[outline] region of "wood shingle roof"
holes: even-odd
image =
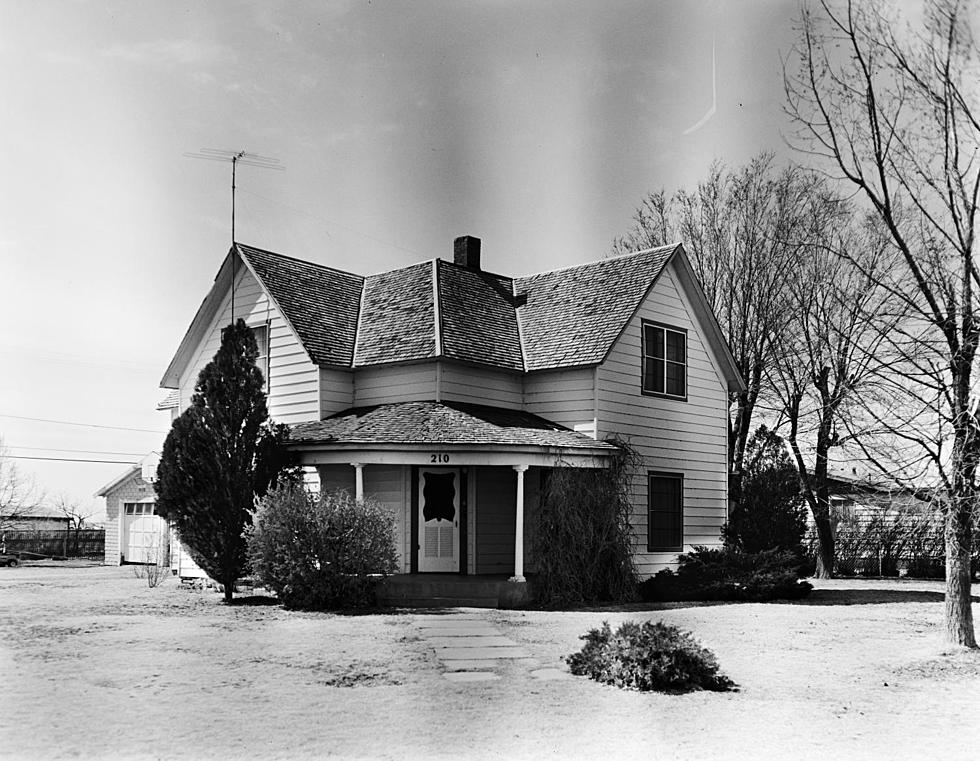
[[[616,449],[612,444],[601,442],[524,411],[453,402],[415,401],[349,409],[322,420],[295,424],[291,429],[292,445],[315,444],[388,445],[395,444],[443,445],[490,445],[547,447],[612,451]]]
[[[254,271],[293,327],[314,364],[351,366],[353,359],[360,301],[364,278],[358,275],[239,244],[236,249]]]
[[[677,246],[670,246],[517,279],[514,283],[515,291],[527,300],[517,310],[523,337],[527,371],[596,364],[602,361],[652,286]]]
[[[236,248],[282,310],[316,365],[356,367],[443,357],[517,371],[543,370],[601,363],[678,246],[671,246],[520,278],[511,278],[438,260],[365,277],[238,244]]]

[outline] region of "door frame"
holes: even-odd
[[[468,522],[468,468],[464,466],[443,466],[444,469],[453,469],[459,471],[459,539],[457,543],[459,558],[459,575],[468,575],[468,535],[469,529]],[[420,527],[419,504],[419,479],[420,469],[431,469],[427,466],[420,466],[416,465],[411,467],[411,497],[410,574],[427,573],[419,571],[419,553],[420,549],[419,536]]]

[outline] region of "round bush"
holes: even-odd
[[[591,630],[580,638],[586,642],[581,651],[565,657],[573,674],[587,676],[602,683],[643,691],[686,692],[697,690],[726,691],[736,689],[734,682],[720,672],[715,656],[697,642],[691,634],[665,623],[648,621],[643,623],[625,622],[613,634],[607,621],[600,628]]]
[[[393,532],[393,519],[386,507],[372,500],[355,501],[346,491],[311,494],[299,485],[287,485],[269,493],[260,503],[249,534],[249,553],[253,572],[265,585],[274,590],[287,609],[332,609],[371,606],[375,601],[375,587],[382,577],[395,572],[397,557]]]

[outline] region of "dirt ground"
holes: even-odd
[[[173,579],[152,590],[128,568],[45,566],[0,569],[0,757],[5,758],[414,758],[803,759],[974,759],[980,756],[980,652],[941,652],[942,585],[933,582],[841,580],[819,583],[811,598],[800,603],[669,606],[574,612],[474,611],[532,653],[538,666],[518,662],[504,668],[498,681],[451,684],[419,629],[428,616],[460,613],[414,611],[355,616],[293,613],[266,604],[224,606],[215,592],[180,589]],[[579,648],[578,636],[604,621],[661,619],[690,630],[717,655],[723,670],[741,686],[739,692],[665,695],[623,691],[576,677],[541,682],[529,673],[536,668],[565,668],[560,657]]]

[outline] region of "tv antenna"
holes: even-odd
[[[208,148],[201,148],[198,153],[184,152],[185,157],[231,163],[231,240],[233,248],[235,244],[236,187],[237,168],[239,164],[280,171],[284,171],[285,167],[281,165],[279,159],[260,155],[242,150],[228,150]],[[234,325],[235,282],[236,278],[235,263],[235,256],[232,256],[232,283],[231,306],[231,318]]]

